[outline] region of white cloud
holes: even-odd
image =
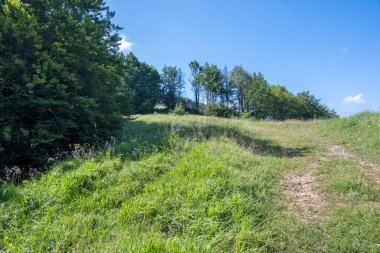
[[[363,94],[359,94],[355,96],[349,96],[343,99],[343,103],[347,104],[351,103],[360,104],[364,104],[365,102],[364,96]]]
[[[119,44],[119,50],[122,51],[132,51],[132,46],[133,48],[134,43],[131,42],[125,35],[121,35],[121,39],[122,38]]]

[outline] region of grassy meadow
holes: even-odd
[[[380,114],[364,113],[349,118],[303,122],[299,121],[271,122],[186,115],[144,115],[125,125],[122,137],[102,155],[75,158],[52,165],[51,170],[40,177],[24,181],[20,184],[2,183],[0,187],[0,252],[380,252]]]

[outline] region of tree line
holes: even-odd
[[[139,61],[131,52],[126,58],[127,65],[126,72],[129,77],[126,81],[127,86],[134,92],[135,113],[148,113],[153,112],[156,103],[161,102],[170,110],[180,107],[189,112],[223,117],[240,116],[258,119],[271,119],[275,120],[329,118],[336,117],[336,113],[323,104],[314,96],[306,91],[301,92],[296,95],[287,90],[285,86],[277,85],[270,85],[262,73],[250,73],[241,66],[236,66],[230,71],[227,67],[221,68],[214,64],[206,63],[202,65],[196,61],[189,62],[189,67],[191,75],[189,79],[194,95],[194,100],[182,97],[185,81],[183,71],[179,68],[171,66],[165,66],[160,73],[153,67]],[[155,78],[150,78],[152,70]]]
[[[235,66],[231,71],[226,67],[220,69],[217,65],[206,63],[202,66],[196,61],[192,61],[189,65],[191,72],[191,77],[190,81],[194,92],[195,107],[198,112],[203,107],[206,114],[226,117],[236,115],[258,119],[272,119],[276,120],[326,118],[336,117],[336,113],[325,105],[321,104],[319,99],[306,91],[301,92],[296,95],[287,90],[285,86],[277,85],[270,85],[262,73],[250,73],[241,66]]]
[[[163,104],[170,110],[180,109],[188,112],[227,117],[240,116],[262,119],[269,118],[282,120],[289,118],[305,119],[334,117],[336,113],[332,112],[310,93],[304,92],[294,95],[283,86],[269,85],[260,72],[251,74],[238,65],[230,71],[226,68],[221,69],[215,65],[206,63],[202,65],[193,60],[189,65],[191,73],[190,82],[194,92],[194,101],[184,97],[185,76],[180,68],[173,66],[165,66],[160,72],[152,66],[139,60],[133,53],[125,55],[119,51],[120,41],[119,31],[122,29],[111,21],[115,13],[110,10],[104,0],[91,1],[39,0],[1,0],[0,23],[2,27],[0,31],[0,167],[17,165],[26,168],[43,166],[46,161],[58,152],[70,150],[71,144],[78,143],[98,144],[118,134],[124,121],[129,120],[129,115],[154,112],[157,104]],[[4,174],[4,170],[0,170],[0,174]]]

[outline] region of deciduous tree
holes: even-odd
[[[164,101],[166,105],[170,110],[174,109],[177,104],[177,103],[181,96],[183,88],[184,88],[184,75],[181,69],[174,66],[165,66],[162,70],[161,77],[162,89],[163,91]]]

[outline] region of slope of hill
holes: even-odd
[[[192,116],[151,115],[143,116],[125,126],[123,139],[101,156],[81,157],[79,151],[76,158],[55,164],[49,172],[38,178],[22,182],[20,185],[2,184],[0,190],[0,252],[11,252],[255,252],[259,251],[312,252],[380,252],[380,114],[363,113],[347,119],[303,122],[296,121],[276,122],[258,122],[247,120]]]

